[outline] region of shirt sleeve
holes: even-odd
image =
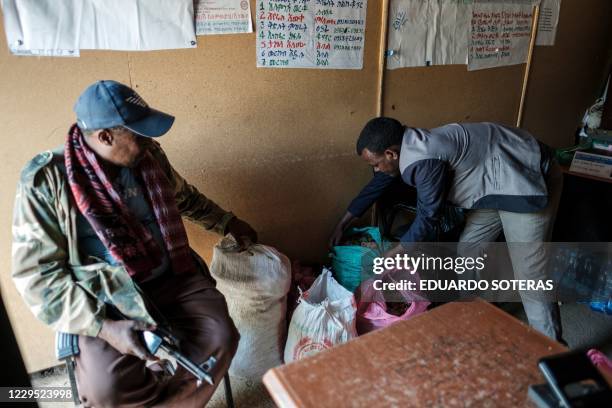
[[[399,179],[381,172],[376,172],[370,181],[351,202],[347,210],[351,214],[356,217],[362,216],[376,201],[384,192],[388,187]]]
[[[406,183],[415,186],[417,190],[417,214],[415,219],[408,230],[401,238],[402,243],[422,242],[435,241],[439,212],[445,201],[445,194],[448,178],[448,166],[444,161],[436,159],[429,159],[419,161],[407,168],[402,175],[402,177]]]
[[[66,237],[62,234],[57,215],[56,205],[45,193],[46,185],[19,182],[17,191],[13,221],[12,264],[12,275],[16,287],[30,309],[37,318],[57,331],[94,336],[100,331],[105,314],[105,305],[89,293],[73,280],[68,262],[68,253]]]

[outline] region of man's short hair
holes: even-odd
[[[398,120],[387,117],[379,117],[369,120],[358,137],[356,148],[357,154],[361,155],[363,150],[367,148],[371,152],[377,154],[382,154],[385,150],[394,145],[401,145],[404,132],[404,126]]]

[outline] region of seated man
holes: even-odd
[[[503,229],[507,242],[534,243],[550,241],[562,187],[562,173],[549,148],[538,141],[526,131],[491,123],[451,124],[430,130],[406,127],[395,119],[382,117],[373,119],[366,124],[357,141],[357,153],[375,170],[374,178],[351,203],[346,213],[338,223],[330,239],[330,246],[337,245],[348,225],[363,214],[397,178],[417,189],[417,216],[401,239],[402,243],[434,241],[439,211],[445,202],[469,210],[460,241],[470,243],[494,242]],[[546,275],[546,253],[537,245],[516,245],[509,248],[514,274],[517,279],[544,279]],[[560,341],[561,332],[558,305],[532,299],[521,292],[521,297],[530,324],[545,335]],[[399,246],[386,255],[392,256],[404,250]]]
[[[138,332],[159,324],[168,325],[180,341],[183,353],[199,365],[213,355],[218,361],[211,373],[217,385],[225,374],[237,347],[239,335],[228,313],[224,297],[218,292],[205,264],[190,248],[181,215],[218,234],[230,233],[240,242],[256,242],[256,233],[248,224],[222,209],[189,184],[173,168],[159,145],[152,138],[166,134],[175,118],[151,108],[129,87],[113,81],[99,81],[87,88],[74,106],[78,121],[69,130],[65,146],[52,152],[41,153],[25,166],[18,185],[13,224],[13,277],[17,288],[36,317],[57,331],[79,334],[80,353],[76,359],[76,376],[79,393],[85,407],[165,405],[204,406],[215,389],[206,383],[197,388],[195,378],[181,367],[173,377],[165,375],[158,362],[146,367],[146,360],[155,360],[139,340]],[[130,320],[109,319],[111,304]]]

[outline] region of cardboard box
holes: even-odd
[[[577,151],[575,154],[570,167],[570,171],[612,180],[612,156],[609,156],[582,151]]]

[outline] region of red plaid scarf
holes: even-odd
[[[133,278],[139,281],[147,278],[155,267],[159,266],[162,260],[162,252],[150,232],[132,213],[112,185],[99,163],[95,153],[85,143],[81,132],[76,124],[70,129],[65,146],[65,159],[68,181],[78,208],[91,225],[97,235],[115,259],[122,263]],[[161,232],[175,274],[190,273],[196,271],[196,265],[190,253],[187,235],[175,201],[173,191],[167,178],[151,154],[148,151],[135,170],[140,172],[147,195]]]

